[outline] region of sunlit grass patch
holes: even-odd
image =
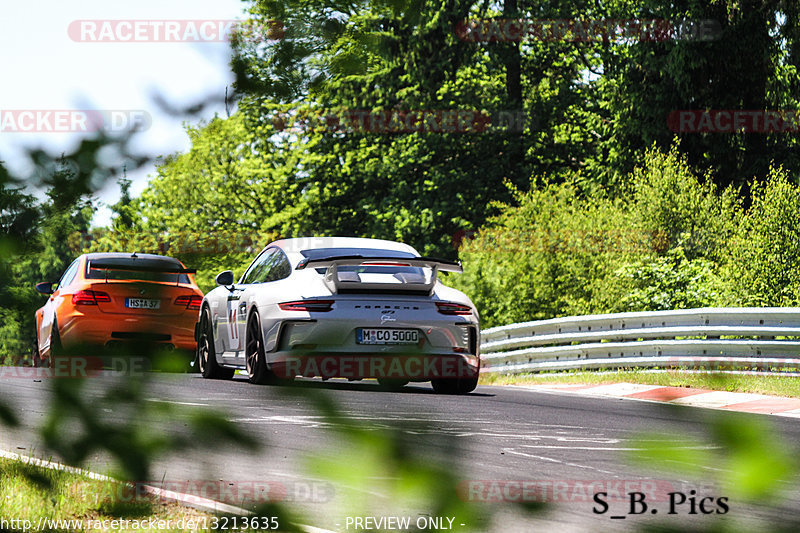
[[[0,516],[11,522],[12,528],[22,531],[23,527],[12,527],[28,521],[36,527],[47,519],[50,531],[95,531],[99,529],[91,526],[91,522],[111,524],[111,520],[120,520],[121,527],[113,528],[113,531],[165,531],[164,529],[152,528],[145,526],[153,519],[174,525],[168,531],[182,531],[186,528],[176,527],[180,523],[210,523],[213,515],[161,500],[154,496],[136,495],[121,482],[96,480],[79,474],[40,467],[19,461],[0,459]],[[53,525],[56,520],[74,522],[69,525],[64,523]],[[128,520],[126,528],[124,520]],[[143,523],[145,527],[137,527]],[[82,527],[75,527],[80,523]]]

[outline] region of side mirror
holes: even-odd
[[[217,285],[226,286],[230,286],[234,284],[234,276],[233,271],[227,270],[220,273],[215,277],[215,281]]]
[[[52,282],[43,282],[36,284],[35,288],[38,292],[42,294],[49,295],[54,293],[54,287],[53,289],[54,283]]]

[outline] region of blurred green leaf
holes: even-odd
[[[734,413],[720,413],[709,422],[710,442],[684,438],[679,440],[671,436],[648,434],[635,439],[633,445],[641,449],[630,454],[638,464],[672,473],[683,473],[699,479],[708,479],[709,471],[706,467],[713,467],[712,471],[720,486],[721,492],[735,501],[774,502],[779,498],[783,488],[783,482],[793,480],[798,474],[798,461],[787,445],[778,438],[772,424],[757,416]]]

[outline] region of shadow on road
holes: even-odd
[[[273,387],[318,390],[340,390],[374,392],[389,392],[401,394],[427,394],[447,397],[447,395],[439,395],[430,388],[430,384],[425,382],[409,384],[399,389],[392,389],[386,388],[373,381],[351,381],[336,379],[325,381],[315,378],[296,378],[293,382],[276,385],[266,385]],[[495,394],[474,391],[474,392],[462,396],[469,397],[494,397]],[[256,386],[249,383],[244,376],[236,375],[233,380],[248,386]]]

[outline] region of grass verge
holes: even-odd
[[[132,487],[121,483],[95,480],[77,474],[49,469],[13,460],[0,459],[0,531],[125,531],[152,532],[200,530],[203,524],[211,524],[214,515],[161,500],[155,496],[136,494]]]
[[[669,370],[656,372],[639,370],[621,370],[617,371],[593,372],[582,371],[559,373],[516,374],[512,375],[481,374],[480,383],[486,385],[514,385],[560,383],[591,384],[607,384],[624,382],[665,386],[697,388],[733,392],[744,392],[796,398],[800,398],[800,378],[792,376],[770,376],[700,373],[683,372],[679,370]]]

